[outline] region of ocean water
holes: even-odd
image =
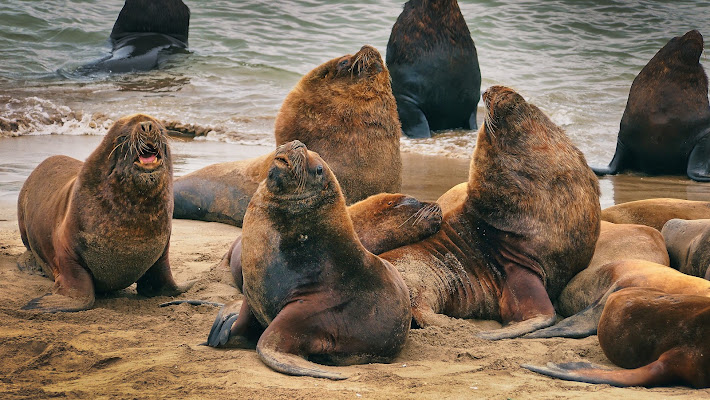
[[[265,1],[261,0],[184,0],[191,9],[189,53],[176,55],[157,70],[135,74],[81,76],[74,72],[77,67],[110,53],[108,37],[123,0],[67,0],[59,2],[28,0],[5,0],[0,3],[0,136],[49,135],[101,135],[120,116],[140,112],[210,133],[198,140],[252,146],[258,154],[274,144],[273,123],[282,101],[301,76],[327,60],[357,51],[364,44],[374,45],[384,55],[391,27],[402,9],[403,1],[389,0],[338,1],[304,0]],[[670,39],[694,28],[710,36],[710,2],[687,0],[564,0],[542,1],[462,0],[458,1],[477,47],[482,77],[482,89],[497,83],[513,87],[563,127],[591,164],[606,164],[613,155],[617,132],[632,80],[649,59]],[[402,139],[402,151],[424,155],[442,155],[466,159],[475,147],[476,131],[448,131],[427,140]],[[198,166],[223,160],[219,157],[202,154]],[[0,148],[9,146],[10,139],[0,137]],[[700,61],[708,65],[706,53]]]

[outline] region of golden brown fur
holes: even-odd
[[[710,218],[710,202],[702,201],[696,201],[668,198],[655,198],[628,202],[603,209],[601,214],[602,220],[619,224],[638,224],[650,226],[660,231],[668,220],[675,218],[684,219],[699,219]]]
[[[371,46],[364,46],[358,53],[333,59],[319,66],[304,76],[286,97],[277,117],[275,125],[275,137],[278,145],[297,139],[322,156],[333,170],[349,203],[353,203],[374,194],[385,192],[399,192],[401,184],[401,163],[399,144],[401,133],[396,104],[391,88],[389,73],[378,51]]]

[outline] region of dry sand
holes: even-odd
[[[528,398],[620,398],[625,399],[710,398],[710,390],[697,390],[681,387],[655,388],[620,388],[554,380],[520,368],[521,363],[543,364],[549,361],[588,361],[611,366],[602,353],[595,336],[581,340],[565,339],[484,341],[473,336],[477,331],[499,326],[496,322],[447,319],[445,325],[412,331],[401,355],[392,364],[371,364],[336,368],[352,378],[338,382],[315,378],[286,376],[273,371],[262,364],[254,350],[215,349],[199,345],[205,340],[217,311],[214,307],[184,305],[162,308],[157,305],[170,298],[144,298],[136,294],[134,286],[122,291],[98,298],[92,310],[77,313],[48,315],[19,309],[31,299],[51,291],[52,283],[49,279],[19,271],[14,262],[24,250],[18,231],[14,206],[4,204],[0,209],[0,392],[0,399],[57,398],[181,399],[256,398],[274,399],[461,398],[523,399]],[[220,224],[174,220],[171,246],[171,257],[174,274],[179,281],[199,279],[198,283],[180,298],[199,299],[223,302],[242,296],[231,284],[228,273],[215,267],[240,229]]]

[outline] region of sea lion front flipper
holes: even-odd
[[[206,345],[213,347],[226,348],[254,348],[257,340],[262,331],[245,300],[241,301],[234,301],[227,303],[220,309],[209,334]]]
[[[51,266],[51,271],[54,271],[54,293],[45,295],[32,300],[21,309],[26,310],[36,310],[49,313],[64,312],[75,312],[89,309],[93,306],[95,299],[95,289],[93,279],[90,273],[76,261],[75,254],[70,251],[60,251],[56,255],[57,266]]]
[[[504,265],[506,279],[503,286],[499,302],[501,318],[506,325],[500,329],[481,332],[476,336],[489,340],[497,340],[518,337],[530,332],[553,325],[556,320],[556,313],[539,275],[526,267],[511,262]],[[514,253],[507,256],[514,256]]]
[[[689,156],[687,168],[687,174],[689,178],[695,181],[706,182],[710,181],[710,134],[708,134],[695,145]]]
[[[629,386],[627,385],[620,385],[603,376],[616,371],[585,362],[570,362],[561,364],[549,363],[545,367],[526,364],[520,366],[537,373],[560,379],[580,382],[600,384],[608,384],[616,386]]]
[[[137,280],[137,291],[140,295],[148,297],[163,296],[174,296],[186,292],[196,283],[196,279],[182,284],[178,284],[174,281],[168,260],[169,244],[168,244],[160,258]]]
[[[582,338],[597,334],[597,329],[600,317],[605,303],[596,302],[585,309],[576,314],[566,318],[553,326],[538,330],[522,337],[527,338],[550,338],[554,337],[577,338]]]
[[[475,107],[474,110],[471,114],[468,121],[468,129],[472,130],[476,130],[478,129],[477,120],[477,111]]]
[[[317,326],[312,326],[313,312],[307,302],[292,302],[282,309],[266,329],[260,338],[257,345],[257,352],[264,363],[274,370],[288,375],[299,376],[307,376],[339,380],[347,379],[347,376],[321,368],[321,366],[306,359],[313,347],[318,347],[317,353],[328,353],[328,342],[317,338],[321,332]]]
[[[623,169],[625,164],[624,161],[627,156],[625,147],[618,139],[615,153],[611,161],[607,167],[599,167],[589,166],[597,176],[611,175],[615,174],[619,172]]]
[[[431,138],[431,133],[430,128],[426,117],[423,112],[414,101],[407,97],[397,97],[397,104],[398,112],[402,125],[402,131],[408,138]]]
[[[71,297],[53,293],[49,293],[32,300],[22,307],[23,310],[35,310],[48,313],[67,312],[76,312],[90,309],[93,305],[95,300],[94,296],[75,297]]]

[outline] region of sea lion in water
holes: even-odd
[[[487,111],[471,161],[466,201],[444,215],[444,222],[439,232],[421,242],[399,248],[380,255],[399,269],[410,290],[415,322],[421,326],[435,323],[437,313],[460,318],[496,319],[508,325],[502,329],[481,335],[486,338],[497,339],[517,336],[555,323],[555,312],[550,299],[555,299],[566,283],[590,262],[599,232],[599,183],[587,165],[584,156],[571,142],[562,129],[553,123],[535,106],[527,102],[513,90],[505,87],[493,86],[482,95]]]
[[[670,257],[670,265],[681,272],[692,276],[703,277],[710,281],[710,219],[690,220],[676,219],[672,219],[665,224],[661,232],[665,240],[666,247]]]
[[[171,155],[165,131],[160,123],[147,115],[139,114],[119,119],[110,129],[98,147],[83,163],[67,156],[52,156],[41,163],[28,177],[21,190],[18,200],[18,222],[22,240],[28,250],[22,261],[24,265],[38,264],[46,275],[55,279],[54,293],[33,300],[23,308],[49,312],[86,310],[94,305],[95,293],[122,289],[137,281],[137,292],[144,296],[174,295],[184,292],[190,285],[177,285],[172,277],[168,257],[173,208]]]
[[[556,302],[556,307],[559,313],[566,318],[553,326],[533,332],[524,337],[529,338],[569,337],[578,338],[596,334],[599,319],[608,296],[621,285],[623,287],[639,285],[645,278],[638,278],[634,275],[637,271],[640,277],[661,269],[661,273],[665,272],[664,268],[670,265],[669,255],[666,249],[663,237],[658,230],[644,225],[624,224],[616,224],[602,221],[600,234],[596,245],[594,254],[587,268],[580,272],[565,286]],[[635,264],[629,266],[629,270],[625,269],[627,264],[613,264],[625,260],[643,260],[651,263],[649,267]]]
[[[613,174],[629,170],[653,174],[685,174],[695,181],[710,181],[710,107],[708,101],[708,80],[699,59],[703,50],[703,37],[697,30],[691,30],[681,37],[674,37],[654,56],[633,81],[628,100],[620,125],[615,155],[607,168],[592,168],[598,175]]]
[[[710,218],[710,202],[686,200],[670,198],[654,198],[628,202],[609,207],[601,211],[601,216],[602,220],[620,224],[640,224],[652,227],[660,231],[669,220],[676,218],[689,220],[694,219],[706,219]]]
[[[297,140],[278,147],[266,180],[261,183],[250,203],[245,217],[242,237],[243,289],[245,298],[237,317],[227,312],[235,303],[229,304],[219,313],[208,339],[208,345],[217,346],[224,345],[230,337],[247,338],[254,335],[254,319],[265,329],[258,339],[256,349],[261,359],[272,369],[286,374],[341,379],[347,378],[338,373],[325,370],[307,359],[337,365],[391,361],[403,347],[411,322],[411,313],[407,288],[396,269],[389,263],[367,251],[357,238],[336,178],[326,163]]]
[[[347,55],[333,59],[317,67],[304,76],[286,97],[276,119],[275,126],[275,135],[277,146],[297,139],[316,152],[327,162],[337,177],[348,204],[364,199],[373,194],[386,192],[395,193],[401,190],[401,159],[399,145],[401,130],[395,101],[390,84],[390,75],[378,51],[370,46],[364,46],[354,55]]]
[[[157,68],[165,56],[178,52],[184,52],[187,47],[190,15],[189,7],[180,0],[126,0],[113,27],[110,37],[112,48],[111,55],[99,60],[80,67],[78,72],[89,73],[101,71],[107,72],[122,73],[137,71],[145,71]]]
[[[252,159],[213,164],[175,179],[174,186],[174,196],[175,206],[173,218],[190,219],[224,223],[241,227],[247,207],[260,182],[265,180],[274,152],[266,155]]]
[[[410,0],[405,4],[402,12],[393,26],[387,46],[386,61],[392,77],[392,86],[404,135],[415,138],[429,138],[432,131],[457,128],[476,129],[477,106],[480,96],[481,77],[475,44],[456,0]]]
[[[356,233],[361,243],[367,250],[376,255],[408,244],[415,243],[439,231],[442,221],[441,209],[437,203],[429,202],[421,202],[413,197],[402,194],[381,193],[367,198],[348,207],[348,213],[352,221]],[[241,265],[241,234],[235,241],[220,264],[229,268],[236,285],[241,291],[243,281]]]
[[[549,363],[547,367],[521,365],[527,369],[549,376],[574,381],[622,386],[657,386],[681,383],[698,388],[710,387],[710,342],[707,337],[710,320],[710,298],[703,296],[671,294],[648,288],[627,288],[612,294],[605,307],[599,323],[598,339],[603,352],[614,363],[629,370],[611,370],[583,362],[557,364]]]

